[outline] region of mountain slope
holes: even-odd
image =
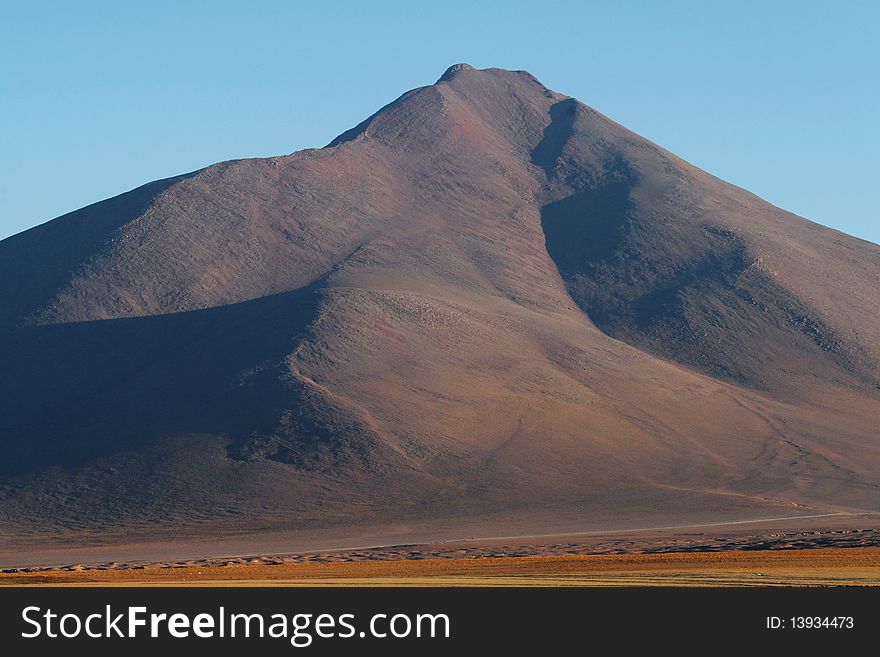
[[[0,525],[7,543],[32,540],[107,541],[285,531],[293,536],[379,536],[396,531],[451,532],[470,523],[530,529],[620,527],[620,523],[746,517],[793,509],[874,510],[880,500],[876,430],[880,397],[880,247],[810,223],[706,174],[580,103],[547,89],[527,73],[457,65],[433,85],[409,92],[323,148],[276,158],[227,162],[122,194],[0,242],[0,359],[4,416],[0,421]]]

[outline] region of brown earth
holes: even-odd
[[[880,322],[880,247],[794,216],[709,175],[573,99],[547,89],[527,73],[454,66],[435,84],[411,91],[329,145],[282,157],[226,162],[140,188],[0,241],[0,566],[67,564],[80,551],[119,561],[164,545],[162,560],[228,553],[298,552],[315,548],[433,541],[453,537],[572,533],[837,513],[855,514],[880,510]]]
[[[403,561],[376,561],[266,565],[194,566],[185,567],[0,574],[0,586],[29,586],[52,585],[79,586],[587,586],[880,586],[880,548],[810,550],[567,556],[530,556],[515,558],[494,558]]]

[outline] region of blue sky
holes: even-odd
[[[64,213],[151,181],[231,158],[275,155],[323,145],[408,89],[434,82],[451,63],[529,70],[549,87],[577,98],[703,168],[800,215],[879,243],[880,221],[874,200],[880,185],[880,39],[880,1],[576,2],[393,2],[55,2],[0,0],[0,239]]]

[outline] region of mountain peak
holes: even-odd
[[[475,71],[476,69],[472,66],[466,63],[458,63],[450,66],[438,80],[438,83],[451,80],[460,73]]]

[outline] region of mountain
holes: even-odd
[[[6,555],[38,545],[93,546],[172,544],[182,553],[186,545],[284,547],[407,538],[573,531],[873,510],[880,504],[880,285],[880,246],[807,221],[700,170],[572,98],[551,91],[526,72],[452,66],[435,84],[410,91],[324,147],[273,158],[230,161],[143,186],[0,241],[0,551]]]

